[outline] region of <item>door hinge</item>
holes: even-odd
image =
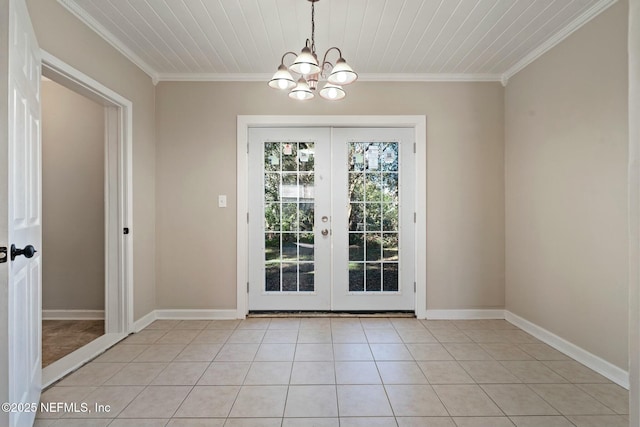
[[[416,148],[417,150],[416,145],[417,145],[414,141],[413,146],[413,151],[414,155],[416,152]]]
[[[246,217],[247,225],[249,222],[249,214],[247,211]]]
[[[0,247],[0,263],[6,263],[7,261],[7,247]]]
[[[250,285],[248,281],[247,283],[247,293],[249,293],[249,289],[250,289],[249,285]]]
[[[247,154],[249,154],[249,143],[247,143]]]
[[[414,218],[414,223],[417,223],[417,214],[418,213],[414,212],[414,214],[413,218],[414,216],[413,220]]]
[[[415,294],[417,290],[417,286],[415,280],[414,282],[414,292]]]

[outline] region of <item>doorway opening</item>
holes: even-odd
[[[426,120],[423,116],[238,116],[238,271],[238,318],[257,310],[351,311],[360,312],[411,311],[421,318],[426,316],[426,164]]]
[[[42,367],[46,367],[104,334],[105,282],[105,158],[105,129],[104,106],[77,93],[43,76],[41,83],[42,175],[42,254]]]
[[[42,386],[46,387],[127,336],[133,325],[132,286],[132,236],[130,232],[132,221],[132,152],[132,103],[118,94],[46,52],[42,50],[42,76],[49,80],[54,93],[66,93],[93,113],[84,119],[101,123],[94,126],[77,147],[66,146],[66,157],[58,160],[58,171],[50,167],[50,176],[45,175],[43,179],[53,178],[43,186],[45,193],[48,185],[75,179],[94,180],[72,188],[68,186],[63,191],[80,193],[63,195],[63,200],[51,200],[61,196],[43,194],[44,210],[49,208],[53,217],[43,221],[43,262],[51,263],[48,270],[44,268],[43,287],[43,344],[50,326],[47,321],[60,322],[52,326],[71,333],[81,345],[76,349],[59,349],[64,355],[46,366],[43,359]],[[74,212],[73,203],[83,203],[82,212]],[[75,226],[65,229],[70,216],[74,216]],[[87,127],[87,123],[71,123],[69,127]],[[83,173],[81,178],[71,167],[80,168]],[[55,99],[47,99],[43,108],[47,108],[47,103],[56,104]],[[56,159],[46,159],[43,164],[51,164]],[[67,271],[75,263],[74,275]],[[89,144],[98,145],[87,152]],[[89,136],[99,141],[89,142]],[[73,163],[68,157],[77,157]],[[47,155],[46,146],[42,154]],[[46,243],[47,235],[51,241]]]

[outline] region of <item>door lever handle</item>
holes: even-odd
[[[37,251],[35,249],[32,245],[28,245],[23,249],[17,249],[14,243],[11,246],[11,252],[10,257],[12,262],[17,256],[23,255],[27,258],[31,258],[34,256]]]

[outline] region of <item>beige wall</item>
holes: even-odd
[[[386,114],[427,115],[427,159],[420,161],[418,167],[427,167],[427,304],[429,309],[495,308],[504,307],[504,256],[503,89],[499,83],[373,83],[359,82],[349,88],[347,99],[333,104],[319,98],[304,104],[292,101],[283,93],[275,91],[262,82],[246,83],[200,83],[162,82],[157,87],[157,185],[156,201],[157,223],[157,288],[158,308],[236,309],[236,211],[236,115],[294,115],[317,114],[384,115]],[[228,209],[217,208],[217,194],[228,194]]]
[[[28,0],[29,10],[39,43],[41,48],[108,87],[133,102],[133,193],[134,197],[132,235],[134,242],[134,319],[137,319],[155,309],[155,160],[155,137],[154,133],[155,89],[150,78],[96,34],[68,12],[54,0]]]
[[[42,245],[43,261],[42,310],[104,310],[104,225],[104,107],[52,81],[43,81],[41,86],[42,106],[43,239]]]
[[[640,0],[629,0],[629,33],[628,37],[629,69],[629,156],[630,160],[629,165],[629,213],[630,221],[629,258],[630,262],[629,269],[629,331],[630,363],[629,426],[640,426],[640,266],[638,262],[640,258],[640,123],[637,119],[640,115]]]
[[[548,330],[623,369],[627,369],[627,189],[627,2],[620,1],[518,74],[507,84],[505,105],[506,149],[506,309]]]

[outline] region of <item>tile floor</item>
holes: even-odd
[[[158,320],[142,331],[131,336],[43,393],[42,402],[86,403],[90,412],[39,412],[36,426],[234,427],[457,427],[628,427],[628,391],[502,320],[453,321],[425,321],[403,318],[254,318],[242,321],[192,321]],[[95,404],[110,405],[110,412],[95,412]]]

